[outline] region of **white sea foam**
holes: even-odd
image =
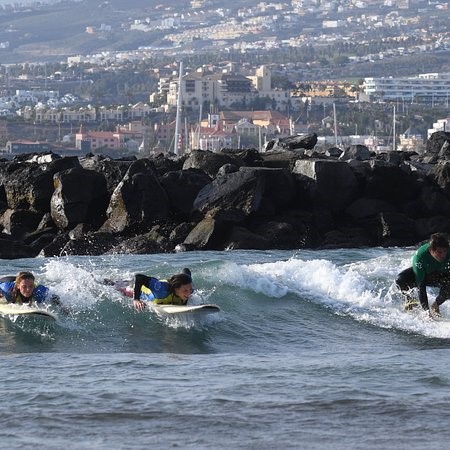
[[[295,294],[301,299],[308,299],[323,305],[333,310],[338,314],[351,316],[356,320],[366,322],[379,327],[396,329],[431,337],[450,338],[450,320],[433,320],[421,309],[411,312],[405,312],[402,303],[402,297],[395,285],[394,281],[399,271],[407,267],[411,260],[409,256],[403,257],[384,255],[384,256],[339,266],[326,259],[303,260],[294,258],[287,260],[268,263],[245,265],[229,264],[226,269],[228,282],[245,289],[274,298],[280,298],[289,293]],[[447,304],[440,307],[444,317],[450,315]],[[430,302],[434,299],[435,293],[434,289],[429,289]]]
[[[94,273],[89,268],[89,266],[78,266],[64,259],[52,259],[47,262],[44,267],[44,276],[46,284],[50,287],[52,292],[58,295],[62,300],[65,305],[70,307],[87,308],[91,307],[95,304],[97,296],[94,294],[99,293],[99,284]]]

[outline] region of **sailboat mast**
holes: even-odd
[[[175,128],[174,151],[175,156],[179,156],[179,129],[180,121],[181,99],[181,83],[183,67],[183,62],[181,61],[180,60],[179,71],[178,87],[177,98],[176,121]]]
[[[393,151],[396,151],[396,109],[394,104],[393,109]]]
[[[337,127],[336,114],[336,110],[335,103],[333,103],[333,111],[334,125],[334,129],[335,145],[337,148],[338,144]]]
[[[197,148],[200,149],[201,149],[200,143],[201,131],[202,112],[203,103],[200,103],[199,116],[198,124],[197,137]]]

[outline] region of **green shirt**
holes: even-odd
[[[425,279],[426,275],[430,274],[434,272],[442,272],[450,270],[450,250],[447,254],[446,259],[442,262],[437,261],[430,253],[429,250],[430,244],[426,243],[419,248],[416,252],[413,258],[413,264],[412,264],[417,283],[420,286]]]

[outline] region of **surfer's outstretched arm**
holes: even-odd
[[[142,287],[147,285],[151,279],[152,278],[142,274],[136,274],[135,277],[133,297],[133,306],[138,310],[143,310],[145,307],[145,302],[144,302],[140,299]]]

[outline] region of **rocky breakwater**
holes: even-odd
[[[375,155],[363,146],[352,146],[343,150],[335,148],[320,151],[316,150],[317,136],[311,135],[270,142],[266,152],[224,149],[218,153],[195,151],[182,158],[157,157],[149,159],[115,160],[99,156],[87,155],[83,158],[49,155],[25,155],[0,162],[0,225],[3,232],[0,238],[0,257],[4,259],[43,256],[157,253],[196,250],[331,248],[375,246],[399,246],[414,245],[437,231],[450,232],[450,133],[437,132],[428,140],[425,154],[397,152]]]

